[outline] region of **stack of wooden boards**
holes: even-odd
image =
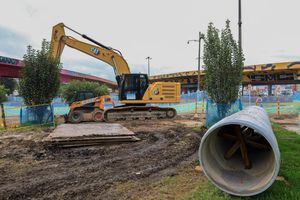
[[[51,133],[49,135],[45,140],[45,142],[49,142],[52,146],[55,146],[65,148],[79,147],[100,145],[107,144],[116,143],[131,142],[135,142],[141,140],[134,135],[135,133],[129,130],[123,126],[119,124],[113,123],[82,123],[80,124],[64,124],[60,125]]]

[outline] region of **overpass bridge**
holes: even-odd
[[[115,82],[108,80],[95,76],[77,72],[64,69],[62,69],[60,73],[60,78],[62,83],[67,83],[73,80],[83,80],[97,82],[101,84],[105,84],[106,85],[113,90],[117,90],[117,86],[116,82]],[[24,65],[22,60],[6,57],[0,56],[0,77],[20,78],[20,71],[23,66]]]
[[[242,85],[247,86],[248,84],[255,85],[269,85],[270,88],[272,85],[295,84],[300,84],[300,61],[295,62],[285,62],[264,64],[256,65],[252,65],[243,67],[243,74]],[[191,71],[172,73],[168,74],[156,75],[150,77],[150,82],[164,81],[179,82],[182,84],[182,90],[197,90],[197,84],[198,72],[196,69],[195,71]],[[200,73],[200,82],[205,81],[205,72],[202,70]]]

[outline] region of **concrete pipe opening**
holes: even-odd
[[[200,162],[206,175],[211,182],[219,188],[227,193],[239,196],[250,196],[258,194],[270,187],[275,180],[279,171],[280,163],[280,155],[276,139],[273,133],[270,122],[266,113],[262,108],[253,106],[225,118],[214,125],[206,132],[201,142],[199,152]]]

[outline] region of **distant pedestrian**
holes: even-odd
[[[256,106],[264,107],[263,106],[262,104],[263,100],[262,98],[261,95],[259,95],[256,100]]]

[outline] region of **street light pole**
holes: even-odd
[[[150,61],[152,58],[148,56],[146,59],[147,59],[148,63],[148,75],[150,78]]]
[[[241,52],[242,50],[242,17],[241,4],[241,0],[238,0],[238,35],[239,33],[238,38],[239,51]],[[243,94],[243,89],[244,87],[242,83],[242,85],[242,96]]]
[[[188,40],[187,44],[188,43],[189,44],[191,42],[197,42],[199,43],[198,52],[198,78],[197,83],[198,81],[197,86],[197,92],[200,92],[200,74],[201,70],[200,72],[201,65],[200,61],[201,57],[200,59],[201,53],[201,39],[204,39],[204,35],[200,32],[199,33],[199,39],[197,40]]]
[[[202,35],[200,31],[199,34],[199,40],[198,55],[198,79],[197,92],[200,92],[200,76],[201,70],[200,72],[201,64],[200,62],[201,58],[201,43]]]
[[[239,32],[239,49],[242,50],[242,16],[241,11],[242,13],[241,8],[241,0],[239,0],[239,4],[238,9],[239,9],[238,12],[238,19],[239,17],[238,21],[238,25],[239,29],[238,28]]]

